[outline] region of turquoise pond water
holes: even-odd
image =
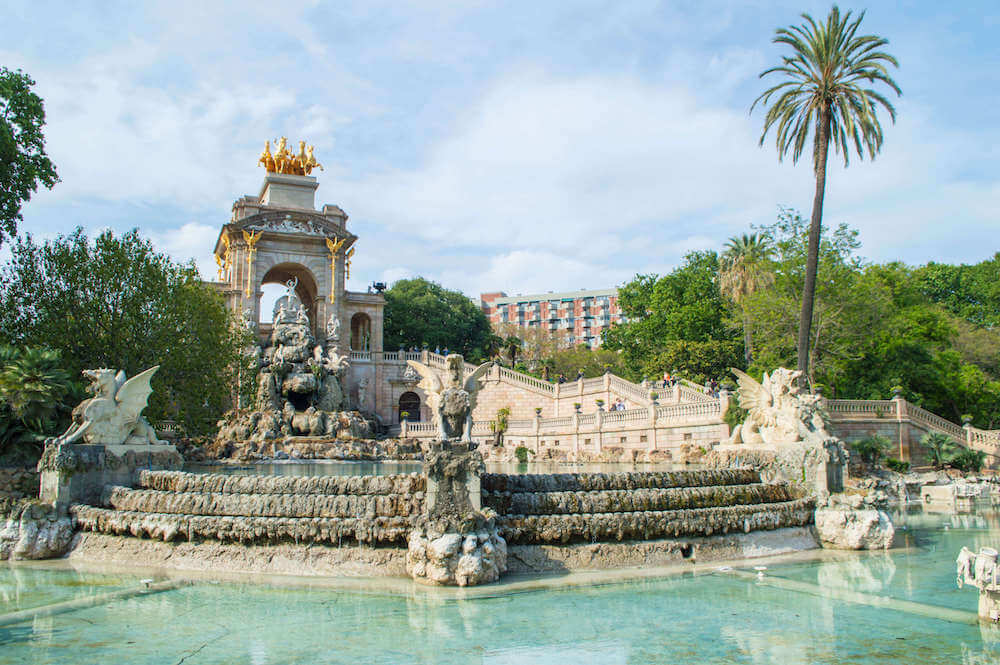
[[[988,506],[973,514],[897,514],[902,547],[888,553],[817,553],[817,560],[769,564],[763,581],[758,581],[750,563],[727,572],[705,565],[703,573],[559,588],[481,587],[475,599],[454,591],[376,582],[351,590],[297,577],[294,583],[213,581],[201,578],[174,590],[105,602],[92,607],[0,625],[0,663],[253,663],[351,663],[573,663],[578,664],[671,663],[1000,663],[1000,636],[974,622],[977,591],[956,588],[954,558],[961,547],[1000,546],[1000,516]],[[61,561],[0,566],[0,608],[8,612],[139,586],[140,574],[84,572]]]

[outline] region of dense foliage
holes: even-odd
[[[69,424],[72,407],[82,398],[82,385],[73,383],[58,352],[40,348],[0,345],[0,465],[17,465],[34,463],[41,451],[41,444],[46,437],[59,434]]]
[[[1000,255],[978,264],[957,266],[934,264],[913,268],[900,263],[872,264],[860,258],[857,232],[844,225],[824,229],[820,239],[816,294],[809,348],[809,384],[823,384],[829,398],[887,399],[896,385],[902,386],[905,398],[957,423],[967,413],[975,426],[990,429],[1000,427],[1000,329],[994,322],[1000,320]],[[620,301],[629,320],[605,333],[606,348],[620,350],[631,378],[654,377],[664,370],[700,382],[709,377],[727,381],[730,367],[744,368],[741,327],[749,327],[755,350],[749,370],[755,377],[778,366],[796,366],[799,310],[808,258],[809,222],[793,210],[781,209],[775,223],[754,229],[769,240],[774,253],[767,268],[772,276],[737,301],[720,296],[719,264],[713,252],[690,253],[681,266],[662,278],[642,274],[621,288]]]
[[[17,345],[34,345],[61,352],[65,369],[76,379],[82,369],[103,367],[124,369],[129,377],[156,364],[161,367],[153,380],[154,390],[146,413],[153,421],[166,417],[178,420],[190,434],[207,433],[230,404],[235,391],[243,334],[230,327],[230,319],[220,294],[201,281],[193,265],[177,265],[134,231],[116,237],[108,230],[91,242],[79,228],[72,234],[39,244],[29,235],[15,241],[10,261],[0,268],[0,341]]]
[[[40,184],[51,189],[58,180],[55,168],[45,153],[42,128],[46,120],[42,99],[31,91],[34,81],[20,70],[13,72],[0,65],[0,246],[4,241],[5,236],[15,236],[17,229],[17,223],[22,219],[21,208]]]
[[[386,350],[416,347],[447,349],[451,352],[463,354],[471,363],[491,355],[496,345],[488,320],[480,307],[459,291],[449,290],[434,282],[419,278],[398,280],[385,292],[386,304],[384,312],[384,346]]]
[[[739,323],[733,320],[730,302],[720,294],[718,275],[720,268],[719,256],[714,252],[689,252],[683,264],[666,276],[641,275],[619,289],[619,306],[628,322],[614,326],[604,333],[604,348],[621,352],[629,379],[638,380],[643,377],[658,378],[668,371],[701,383],[707,378],[728,376],[730,367],[744,367],[743,337]]]

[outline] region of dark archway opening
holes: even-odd
[[[303,265],[294,263],[283,263],[274,266],[267,271],[261,281],[261,285],[279,285],[283,287],[291,280],[298,280],[294,291],[302,303],[315,334],[316,306],[318,288],[316,280],[311,271]],[[264,323],[272,321],[274,302],[279,296],[284,294],[284,288],[277,292],[273,289],[262,289],[265,295],[261,301],[260,321]]]
[[[371,351],[371,319],[366,313],[356,313],[351,320],[351,349],[358,351]]]
[[[421,402],[420,398],[416,393],[409,391],[401,395],[399,399],[399,409],[400,417],[403,412],[408,412],[407,420],[410,422],[421,422]]]

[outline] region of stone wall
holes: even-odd
[[[104,492],[103,507],[75,505],[71,511],[84,531],[160,539],[252,543],[312,543],[337,546],[344,542],[401,547],[426,510],[426,478],[421,474],[338,477],[237,476],[222,474],[196,474],[174,471],[140,471],[137,488],[109,487]],[[759,472],[740,468],[689,471],[592,474],[482,475],[482,505],[496,511],[501,534],[514,543],[552,543],[635,540],[742,532],[807,525],[811,517],[811,501],[784,484],[761,484]]]
[[[40,473],[32,467],[13,467],[11,468],[0,468],[0,517],[7,513],[9,508],[22,499],[29,498],[37,498],[39,494]]]

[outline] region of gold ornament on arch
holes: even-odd
[[[287,148],[288,140],[286,136],[274,140],[275,146],[273,154],[271,148],[271,141],[266,141],[264,150],[259,157],[258,165],[262,165],[268,173],[272,173],[296,175],[310,175],[314,167],[324,171],[322,164],[315,159],[313,145],[307,146],[305,141],[299,141],[299,150],[297,155]]]

